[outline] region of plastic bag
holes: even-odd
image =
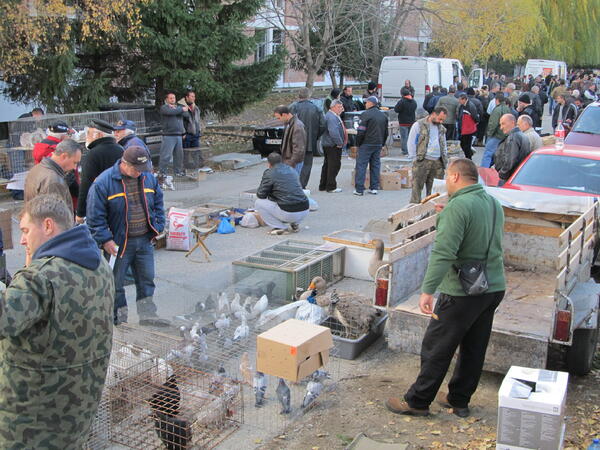
[[[259,227],[259,223],[257,218],[254,212],[246,212],[242,218],[240,224],[241,226],[249,228],[255,228]]]
[[[308,300],[298,300],[301,304],[298,308],[296,312],[295,319],[305,321],[314,324],[320,324],[325,318],[325,314],[323,308],[316,304],[312,303]]]
[[[235,232],[235,228],[231,223],[229,218],[227,217],[220,217],[220,222],[217,229],[217,233],[222,234],[228,234],[233,233]]]

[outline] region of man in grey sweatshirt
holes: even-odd
[[[185,133],[183,121],[185,116],[189,115],[187,106],[178,105],[176,101],[176,97],[174,93],[168,92],[165,97],[165,104],[161,106],[160,111],[162,127],[162,142],[160,151],[159,170],[162,175],[167,175],[167,170],[169,165],[173,164],[175,175],[180,176],[185,175],[183,168],[183,152],[182,137]]]

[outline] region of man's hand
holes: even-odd
[[[85,218],[83,217],[75,216],[75,220],[77,224],[83,224],[85,220]]]
[[[189,107],[187,106],[183,106],[182,108],[184,112],[187,112],[189,109]]]
[[[25,267],[28,267],[30,264],[32,260],[32,255],[28,252],[30,251],[26,250],[26,254]]]
[[[446,204],[436,203],[435,202],[434,206],[436,213],[439,213],[444,209],[445,205]]]
[[[103,249],[109,254],[113,256],[117,256],[117,252],[118,252],[116,243],[112,240],[110,240],[103,244]]]
[[[419,299],[419,307],[422,313],[424,314],[431,315],[433,311],[433,304],[434,298],[432,294],[430,294],[422,293]]]

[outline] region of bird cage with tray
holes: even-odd
[[[107,448],[116,443],[131,448],[148,449],[175,448],[185,449],[213,447],[233,431],[243,420],[243,401],[239,382],[225,376],[220,376],[216,380],[213,374],[193,368],[186,348],[190,344],[185,338],[124,325],[115,328],[109,367],[100,405],[90,433],[87,448]]]
[[[285,240],[246,257],[232,262],[234,283],[242,283],[246,280],[271,282],[275,283],[274,297],[286,301],[292,299],[298,289],[306,290],[312,279],[316,276],[321,276],[329,283],[333,283],[343,278],[344,262],[344,247],[330,244],[319,244],[296,240]]]

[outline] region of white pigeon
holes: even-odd
[[[241,300],[240,295],[236,293],[230,305],[231,312],[235,314],[237,312],[242,310],[242,307],[240,301]]]
[[[243,308],[249,313],[251,312],[251,308],[253,299],[252,298],[251,296],[247,296],[243,304]]]
[[[247,339],[249,335],[249,329],[245,315],[241,318],[242,322],[236,329],[234,333],[233,340],[235,342]]]
[[[252,314],[251,314],[253,318],[260,316],[260,314],[267,310],[269,303],[268,304],[268,299],[266,295],[263,295],[256,303],[252,308]]]
[[[221,314],[220,318],[215,322],[215,326],[217,329],[220,335],[222,336],[227,328],[229,328],[230,324],[230,319],[226,317],[226,315],[225,314]]]
[[[229,301],[226,293],[222,292],[218,299],[217,313],[221,314],[229,314],[230,310]]]
[[[284,321],[294,317],[297,309],[301,304],[300,302],[292,302],[272,310],[268,310],[262,313],[256,324],[256,328],[270,328]]]
[[[305,408],[312,404],[315,400],[322,392],[322,383],[314,381],[310,381],[307,386],[307,388],[302,404],[302,408]]]
[[[195,357],[199,360],[205,361],[208,360],[208,346],[206,340],[206,336],[203,332],[201,328],[199,323],[195,323],[190,332],[190,336],[195,347]]]

